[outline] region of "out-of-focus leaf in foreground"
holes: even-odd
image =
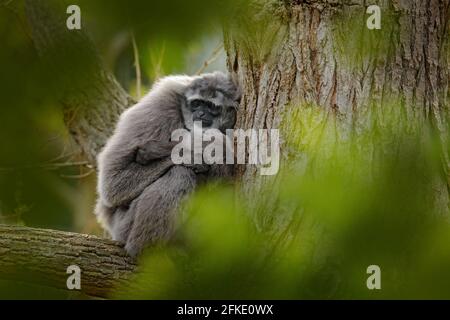
[[[200,190],[190,202],[181,227],[182,246],[175,244],[156,250],[149,249],[142,261],[143,274],[137,277],[143,290],[138,293],[126,291],[118,296],[129,298],[372,298],[450,298],[450,250],[448,217],[442,216],[441,200],[436,186],[443,181],[438,137],[430,127],[420,121],[403,125],[392,115],[386,114],[384,131],[369,129],[353,136],[340,136],[336,130],[339,126],[337,118],[326,116],[320,108],[304,106],[287,117],[287,146],[296,156],[282,165],[283,169],[276,178],[269,178],[265,191],[238,197],[237,201],[233,189],[212,187]],[[367,269],[371,264],[381,267],[382,290],[369,290],[366,285]],[[271,227],[259,229],[253,227],[265,220],[279,220],[285,213],[290,223],[279,231]],[[266,206],[267,199],[272,199],[275,206]],[[319,128],[316,119],[322,119]]]

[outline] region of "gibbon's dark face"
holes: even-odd
[[[240,96],[236,87],[229,77],[222,73],[217,72],[210,74],[205,74],[194,80],[187,90],[185,95],[186,101],[183,111],[183,115],[186,127],[191,131],[195,121],[201,121],[203,129],[213,128],[220,129],[223,133],[227,129],[233,128],[236,121],[236,114]]]
[[[236,111],[234,107],[230,106],[225,106],[217,105],[212,102],[208,100],[198,99],[194,99],[188,102],[189,108],[192,114],[193,121],[201,121],[203,128],[216,128],[223,127],[223,129],[230,128],[234,125],[236,118]]]

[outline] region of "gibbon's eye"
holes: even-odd
[[[202,101],[197,99],[196,100],[192,100],[190,103],[190,105],[192,109],[196,109],[200,107],[202,103]]]

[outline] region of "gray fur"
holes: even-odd
[[[194,77],[186,76],[170,76],[162,79],[155,84],[150,92],[138,103],[124,112],[121,116],[113,134],[98,157],[98,199],[95,212],[102,225],[111,235],[113,239],[122,242],[130,255],[137,256],[145,246],[170,239],[174,229],[175,214],[181,200],[192,191],[199,182],[209,178],[231,174],[233,168],[229,165],[213,165],[206,169],[204,165],[181,166],[173,164],[170,157],[172,149],[176,142],[170,142],[171,133],[176,129],[183,128],[192,129],[194,111],[190,109],[190,101],[200,99],[221,107],[221,116],[213,116],[204,121],[211,121],[211,127],[223,130],[234,126],[239,98],[239,93],[235,85],[227,75],[218,72]]]

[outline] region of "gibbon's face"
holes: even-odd
[[[188,102],[188,106],[193,122],[197,121],[201,121],[203,128],[214,128],[222,130],[228,129],[233,127],[235,123],[236,119],[236,109],[232,106],[218,105],[211,101],[203,99],[193,99]]]
[[[240,98],[237,89],[228,76],[221,73],[215,73],[211,74],[206,74],[194,80],[187,90],[185,96],[186,100],[183,108],[183,115],[186,128],[192,130],[195,121],[201,122],[204,129],[214,128],[223,131],[233,128],[236,121],[236,113]]]

